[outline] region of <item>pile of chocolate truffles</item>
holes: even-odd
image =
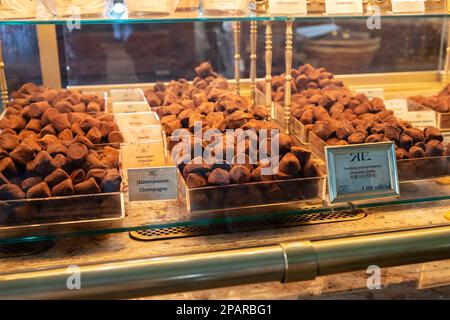
[[[238,146],[237,138],[223,133],[228,129],[239,129],[257,137],[261,129],[267,129],[269,138],[273,129],[267,120],[268,114],[266,106],[255,106],[245,97],[239,96],[228,85],[227,79],[216,73],[209,62],[204,62],[195,68],[196,76],[191,83],[184,79],[172,81],[167,85],[158,83],[144,94],[152,108],[158,113],[167,136],[171,136],[177,130],[176,135],[187,137],[191,151],[186,153],[176,152],[175,160],[189,188],[193,190],[191,204],[198,209],[206,209],[210,204],[214,207],[233,207],[239,205],[278,201],[300,200],[318,194],[318,180],[302,182],[292,179],[304,177],[318,177],[322,175],[317,162],[311,158],[311,153],[306,149],[296,146],[288,135],[278,133],[280,146],[279,159],[279,172],[262,176],[261,171],[265,164],[259,159],[249,160],[250,140],[243,142],[246,146]],[[202,132],[215,128],[217,133],[209,142],[193,136],[195,126],[200,124]],[[217,145],[220,145],[224,158],[231,148],[235,157],[229,162],[215,156],[214,151]],[[259,155],[259,148],[270,148],[270,138],[253,147]],[[194,147],[200,148],[202,155],[211,154],[211,159],[195,158]],[[187,141],[173,142],[169,140],[169,150],[182,146]],[[211,188],[206,190],[202,188],[209,186],[224,187],[232,184],[233,188]],[[260,181],[269,183],[257,186],[248,183]],[[241,163],[236,160],[242,156],[245,160]],[[286,180],[293,180],[289,189]],[[245,150],[243,154],[239,154],[239,150]]]
[[[296,80],[296,90],[292,97],[291,113],[296,118],[308,129],[312,130],[317,136],[329,145],[340,145],[369,143],[385,141],[395,141],[397,160],[413,159],[429,157],[437,157],[450,154],[450,149],[443,146],[443,137],[439,129],[434,127],[428,127],[423,130],[413,127],[411,123],[401,120],[394,116],[393,111],[387,110],[382,99],[378,98],[369,99],[364,93],[353,94],[342,82],[334,79],[332,74],[323,68],[314,69],[311,65],[307,64],[294,71],[293,76]],[[445,163],[436,167],[433,171],[433,164],[421,175],[418,168],[409,168],[420,162],[409,162],[406,169],[399,164],[399,176],[406,178],[412,178],[445,174]],[[282,96],[276,92],[283,92],[281,78],[277,78],[272,83],[273,88],[279,90],[274,93],[274,100]]]
[[[101,113],[85,114],[89,111],[97,112],[102,110],[104,102],[95,96],[81,94],[75,91],[50,89],[28,83],[12,94],[13,99],[8,103],[4,116],[0,121],[0,192],[0,200],[11,200],[29,198],[47,198],[53,196],[65,196],[119,191],[121,179],[119,172],[119,150],[115,147],[98,145],[104,142],[122,142],[122,136],[111,114]],[[81,104],[86,107],[75,107]]]
[[[414,96],[408,98],[435,111],[441,113],[450,113],[450,84],[444,88],[436,95],[431,96],[427,97],[421,96]]]
[[[271,156],[271,138],[260,141],[256,136],[251,140],[238,141],[235,136],[225,135],[216,135],[211,143],[190,135],[191,140],[188,144],[192,149],[179,148],[187,153],[177,153],[176,162],[182,174],[189,189],[190,202],[193,209],[200,210],[212,208],[228,208],[240,206],[289,201],[296,201],[313,198],[319,196],[320,184],[319,179],[295,179],[299,178],[312,178],[322,176],[321,170],[317,162],[311,158],[311,152],[304,147],[296,146],[289,135],[279,133],[272,138],[279,140],[279,163],[277,172],[271,171],[268,164],[258,157],[251,159],[248,155],[259,155],[260,149],[264,148],[264,154]],[[193,159],[196,146],[201,149],[203,155]],[[230,162],[226,162],[226,154],[235,154]],[[177,144],[174,148],[182,145],[185,141]],[[220,157],[214,152],[220,150]],[[192,160],[185,162],[185,157]],[[209,186],[216,186],[213,188],[203,188]],[[253,148],[256,152],[248,151]]]
[[[248,98],[238,95],[229,88],[227,80],[214,72],[209,62],[205,62],[195,68],[196,75],[191,84],[185,79],[170,82],[167,86],[162,83],[158,83],[151,89],[146,91],[145,95],[150,105],[159,116],[166,135],[170,136],[176,130],[182,130],[189,134],[193,133],[195,123],[201,123],[202,130],[215,129],[223,132],[227,129],[237,129],[264,128],[268,126],[264,121],[268,115],[267,109],[263,106],[253,106]]]

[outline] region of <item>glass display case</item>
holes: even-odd
[[[362,268],[370,261],[363,252],[368,252],[384,266],[450,258],[443,249],[450,226],[446,213],[450,208],[450,95],[448,85],[450,46],[447,1],[356,1],[344,6],[334,1],[300,1],[289,4],[279,1],[89,1],[32,1],[0,1],[0,83],[2,114],[0,120],[0,246],[70,240],[83,242],[93,237],[106,248],[99,258],[79,258],[86,264],[124,263],[170,255],[186,255],[193,259],[188,269],[192,273],[214,255],[225,255],[222,274],[202,287],[224,284],[229,271],[245,264],[249,269],[236,282],[275,280],[280,272],[292,281]],[[0,296],[19,296],[28,291],[27,283],[8,282],[6,275],[33,270],[50,270],[66,263],[64,255],[50,254],[54,262],[34,262],[32,254],[19,264],[14,257],[0,257]],[[309,267],[311,261],[322,258],[314,245],[304,247],[305,241],[329,241],[339,239],[329,249],[347,256],[355,249],[354,260],[337,258],[321,271]],[[389,142],[392,146],[394,171],[386,174],[386,162],[380,160],[376,144]],[[372,197],[377,188],[394,187],[381,185],[381,175],[387,174],[400,193],[386,197]],[[281,263],[279,259],[293,266],[288,272],[274,267],[259,274],[250,264]],[[353,145],[369,152],[348,151],[349,163],[331,163],[330,151],[345,153]],[[349,195],[343,203],[330,200],[331,182],[338,185],[338,193]],[[153,277],[147,292],[162,292],[162,280]],[[401,253],[417,247],[419,237],[426,244],[413,258]],[[120,250],[113,254],[114,236],[127,237]],[[171,283],[171,292],[187,289],[180,279]],[[69,297],[55,286],[49,290],[50,297]],[[96,275],[88,273],[94,286],[83,294],[94,296]],[[183,259],[174,257],[166,266],[169,270]],[[372,245],[374,240],[387,249],[379,253]],[[350,190],[354,186],[362,186],[352,201]],[[112,284],[104,295],[117,293]],[[158,254],[147,255],[146,246]],[[355,164],[355,158],[368,164]]]

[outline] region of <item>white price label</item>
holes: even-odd
[[[246,5],[248,1],[246,0],[203,0],[203,8],[207,10],[244,10]]]
[[[169,10],[169,1],[165,0],[148,0],[144,1],[140,0],[128,0],[127,3],[129,12],[168,12]]]
[[[116,102],[112,103],[112,112],[115,113],[129,113],[144,112],[148,112],[150,111],[150,107],[148,103],[145,101],[141,101],[143,102]]]
[[[399,187],[397,174],[394,142],[382,142],[380,143],[375,143],[355,145],[337,146],[332,146],[326,147],[326,157],[328,173],[329,195],[330,203],[345,202],[375,198],[390,197],[399,195]]]
[[[370,99],[372,99],[376,97],[384,100],[384,89],[382,88],[366,88],[364,89],[355,89],[355,92],[358,93],[363,93]]]
[[[363,12],[363,5],[362,0],[326,0],[325,4],[326,8],[326,14],[362,14]]]
[[[391,99],[389,100],[385,100],[385,105],[388,110],[392,110],[396,116],[400,117],[404,114],[402,113],[408,112],[408,103],[406,99]]]
[[[162,166],[166,164],[166,157],[165,152],[164,145],[163,141],[150,141],[152,142],[138,143],[129,143],[121,145],[122,153],[122,162],[124,168],[140,168]]]
[[[307,14],[307,5],[306,0],[270,0],[269,5],[270,10],[270,14],[274,15],[277,14]]]
[[[157,115],[153,112],[144,112],[142,113],[129,113],[115,114],[115,118],[118,125],[121,129],[129,127],[136,127],[156,124],[160,124]]]
[[[163,141],[161,125],[148,125],[150,126],[132,127],[128,127],[121,130],[123,134],[125,144],[126,143],[131,143],[151,141]]]
[[[111,90],[110,93],[111,99],[113,103],[118,102],[145,102],[146,100],[143,93],[142,89],[119,89],[115,90]]]
[[[425,12],[425,7],[424,0],[392,0],[392,9],[393,13],[421,13]]]
[[[414,127],[416,127],[420,129],[424,129],[425,127],[432,126],[436,127],[436,115],[434,111],[409,111],[401,114],[399,117],[401,119],[412,123]]]
[[[151,168],[129,169],[127,170],[129,199],[131,201],[141,201],[164,200],[178,199],[177,180],[176,166],[168,166],[166,167],[155,167]]]

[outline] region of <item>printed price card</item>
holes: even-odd
[[[363,5],[362,0],[326,0],[325,4],[326,8],[326,14],[362,14],[363,12]]]
[[[121,146],[122,152],[122,160],[124,168],[140,168],[149,167],[162,166],[166,164],[166,157],[165,152],[164,145],[163,141],[150,141],[152,142],[138,143],[126,143]]]
[[[424,0],[392,0],[392,9],[393,13],[421,13],[425,12],[425,7]]]
[[[129,199],[131,201],[169,200],[178,198],[176,166],[161,166],[163,167],[143,168],[133,168],[127,170]]]
[[[118,89],[116,90],[111,90],[110,93],[111,99],[113,103],[118,102],[145,102],[146,100],[144,96],[143,91],[142,89]]]
[[[133,127],[128,127],[123,129],[122,131],[125,143],[131,143],[151,141],[163,141],[163,137],[162,130],[160,125],[147,125],[149,126]]]
[[[408,112],[408,103],[406,99],[392,99],[388,100],[385,100],[385,105],[388,110],[392,110],[396,116],[400,116],[403,115],[404,112]]]
[[[363,89],[359,88],[360,89],[355,89],[355,92],[358,93],[363,93],[370,99],[377,97],[383,99],[384,99],[384,89],[382,88],[367,88]]]
[[[428,126],[436,126],[436,115],[434,111],[407,111],[409,112],[405,112],[402,114],[398,116],[403,120],[411,122],[414,126],[420,129],[423,129]]]
[[[150,111],[150,107],[148,103],[146,101],[142,101],[140,102],[116,102],[112,103],[112,112],[117,114],[118,113],[131,113],[142,112],[146,112]]]
[[[348,202],[373,198],[377,198],[397,196],[400,194],[397,174],[395,152],[395,147],[393,142],[381,142],[375,143],[340,146],[330,146],[326,147],[326,158],[328,174],[329,199],[330,203]]]
[[[156,124],[160,124],[157,115],[153,112],[140,112],[138,113],[121,113],[114,116],[118,125],[122,129],[129,127],[136,127]]]
[[[271,15],[282,14],[307,14],[307,7],[306,0],[270,0],[269,4],[270,12]]]

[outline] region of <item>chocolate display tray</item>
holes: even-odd
[[[410,181],[443,177],[450,175],[450,156],[440,156],[438,157],[431,157],[397,160],[397,168],[399,181]],[[318,137],[312,130],[309,134],[310,138],[309,137],[311,151],[325,162],[325,147],[330,145]]]
[[[436,127],[442,130],[449,131],[450,131],[450,112],[448,113],[444,113],[438,112],[430,108],[416,102],[412,100],[408,99],[408,105],[412,105],[425,110],[434,112],[436,117]]]
[[[89,195],[80,195],[60,197],[55,197],[43,199],[33,199],[2,201],[0,203],[0,238],[42,234],[53,232],[63,232],[98,229],[112,227],[116,227],[120,225],[125,215],[124,202],[124,195],[120,192]]]
[[[185,206],[189,213],[205,211],[219,211],[231,209],[239,209],[248,208],[256,206],[260,207],[278,205],[296,204],[300,205],[313,202],[320,203],[324,198],[326,180],[324,176],[309,178],[300,178],[285,180],[280,180],[261,182],[255,182],[222,186],[210,186],[192,189],[187,186],[184,178],[178,171],[178,183],[180,200]]]

